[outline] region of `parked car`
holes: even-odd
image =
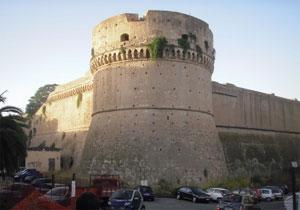
[[[208,190],[207,188],[207,193],[210,195],[212,200],[217,201],[221,200],[222,199],[224,195],[228,194],[232,194],[231,193],[228,189],[220,188],[209,188]]]
[[[108,200],[112,193],[117,191],[120,190],[120,177],[116,175],[95,175],[95,177],[93,180],[93,185],[91,191],[95,193],[99,199],[100,205],[104,209],[107,205]]]
[[[243,195],[248,195],[252,197],[254,197],[252,198],[256,201],[254,202],[257,202],[261,200],[261,194],[259,189],[243,188],[238,189],[231,192],[234,194]]]
[[[34,178],[38,178],[42,177],[42,174],[38,171],[35,169],[25,169],[22,171],[20,171],[15,174],[14,179],[16,181],[22,182],[26,179],[25,178],[30,176],[33,181]]]
[[[109,209],[114,210],[145,210],[145,207],[143,203],[143,199],[141,193],[137,190],[129,190],[125,189],[123,190],[119,190],[113,193],[109,199],[108,204]]]
[[[194,203],[199,202],[210,202],[211,198],[209,194],[201,189],[200,188],[184,187],[180,187],[177,192],[177,196],[175,197],[179,200],[180,199],[192,200]]]
[[[256,204],[252,196],[246,195],[231,194],[227,194],[222,198],[217,206],[217,210],[260,210],[260,207],[256,206]]]
[[[25,197],[31,193],[34,189],[34,187],[29,184],[21,183],[15,183],[11,185],[2,189],[0,192],[0,209],[11,209],[14,205],[20,201]]]
[[[293,197],[292,195],[288,195],[284,200],[284,210],[293,210]],[[298,203],[297,210],[300,210],[300,192],[297,192],[296,195],[297,201],[298,199],[297,205]]]
[[[42,198],[46,198],[50,200],[54,201],[64,206],[68,206],[70,202],[71,191],[69,186],[61,186],[59,187],[55,187],[50,190],[45,194],[42,196],[40,197]]]
[[[261,190],[260,188],[261,195],[261,199],[264,200],[268,201],[272,201],[276,198],[275,197],[273,194],[271,189],[266,188],[262,188]]]
[[[36,189],[43,193],[48,192],[52,187],[52,179],[50,178],[36,178],[38,179],[34,179],[31,183]],[[56,185],[57,187],[57,184]]]
[[[276,200],[282,200],[283,198],[283,194],[284,194],[282,189],[280,188],[282,187],[276,186],[266,186],[262,188],[264,188],[271,189],[274,196]]]
[[[141,185],[134,188],[140,192],[142,196],[144,201],[150,200],[148,201],[154,201],[155,199],[155,198],[152,188],[149,186],[145,186]]]

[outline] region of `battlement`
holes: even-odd
[[[99,70],[98,68],[106,65],[110,65],[111,63],[120,62],[132,61],[143,60],[147,60],[151,59],[150,51],[147,46],[140,46],[134,47],[135,46],[122,50],[121,48],[113,50],[112,51],[103,53],[97,56],[92,58],[90,64],[92,74]],[[205,53],[200,53],[195,50],[187,50],[185,53],[182,48],[176,47],[172,48],[167,46],[163,51],[162,59],[191,63],[200,65],[204,65],[212,74],[214,66],[214,58]]]
[[[215,51],[213,47],[213,35],[209,28],[208,24],[201,20],[191,16],[177,12],[161,11],[148,11],[145,16],[140,17],[136,14],[132,14],[128,13],[115,16],[105,20],[96,26],[93,31],[92,50],[92,58],[122,48],[128,51],[135,47],[143,47],[148,45],[152,42],[154,38],[160,37],[164,37],[167,41],[169,45],[179,48],[183,48],[178,41],[181,39],[187,43],[187,49],[205,53],[207,56],[214,57]]]

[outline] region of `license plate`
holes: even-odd
[[[232,210],[232,208],[226,207],[225,206],[225,210]]]

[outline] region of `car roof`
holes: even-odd
[[[221,188],[208,188],[211,189],[223,190],[227,190],[229,189]]]

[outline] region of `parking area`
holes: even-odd
[[[203,203],[195,203],[197,204],[188,201],[172,199],[173,198],[158,198],[153,202],[145,202],[146,210],[216,210],[217,203],[210,203],[209,204]],[[283,202],[279,201],[276,201],[272,202],[262,202],[258,205],[260,206],[262,210],[283,210]]]

